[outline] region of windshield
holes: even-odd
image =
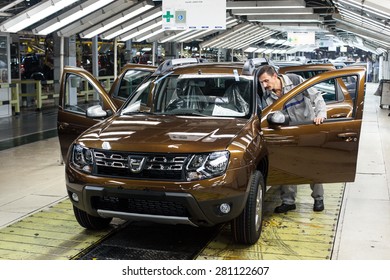
[[[168,75],[155,81],[150,79],[139,87],[122,111],[122,114],[129,114],[141,112],[157,114],[214,116],[225,117],[249,117],[251,111],[253,100],[253,86],[252,77],[227,75],[226,76],[216,75]],[[151,96],[151,85],[155,85]]]

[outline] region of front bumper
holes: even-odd
[[[105,217],[115,217],[127,220],[140,221],[149,221],[168,224],[186,224],[194,226],[211,226],[232,220],[240,214],[246,202],[247,194],[244,192],[237,195],[227,197],[223,199],[198,201],[190,193],[174,192],[167,192],[143,190],[135,190],[115,189],[98,186],[84,186],[81,196],[77,194],[83,201],[76,202],[72,198],[73,190],[68,187],[68,192],[72,202],[75,206],[85,211],[91,215]],[[229,204],[231,211],[225,214],[220,211],[219,206],[223,203]]]

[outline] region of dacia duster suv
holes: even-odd
[[[262,90],[258,83],[257,73],[261,65],[269,63],[263,59],[248,60],[245,64],[233,63],[201,63],[190,59],[166,61],[132,93],[122,107],[118,109],[100,84],[86,71],[69,67],[65,68],[61,84],[61,93],[58,116],[58,131],[66,167],[66,186],[79,225],[89,229],[98,229],[108,226],[114,216],[128,220],[200,226],[211,226],[231,221],[232,238],[238,243],[253,244],[258,240],[262,227],[264,197],[267,185],[339,182],[354,181],[362,115],[365,73],[363,69],[329,71],[307,80],[270,106],[262,107]],[[310,87],[317,87],[325,82],[328,94],[333,94],[333,98],[328,103],[329,110],[350,110],[349,114],[336,118],[329,117],[322,125],[317,126],[311,122],[301,123],[290,123],[284,106],[289,99]],[[69,136],[78,124],[89,120],[96,120],[96,124],[84,132],[71,145]],[[351,75],[356,78],[357,97],[352,105],[342,78]],[[112,90],[127,91],[126,72],[115,83]]]

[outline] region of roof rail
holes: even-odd
[[[278,71],[278,67],[274,64],[274,62],[268,59],[264,58],[251,58],[246,61],[243,67],[242,74],[251,75],[252,75],[255,70],[259,67],[265,65],[269,65],[274,67],[276,71]]]
[[[244,64],[242,72],[244,74],[251,75],[257,67],[264,65],[269,65],[270,63],[268,62],[270,61],[265,58],[250,58],[252,59],[248,59]]]
[[[178,59],[170,59],[166,60],[161,64],[159,66],[155,72],[155,74],[160,74],[165,73],[169,71],[173,70],[174,66],[185,65],[191,64],[195,64],[207,62],[207,60],[206,59],[198,58],[180,58]]]

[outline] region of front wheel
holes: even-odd
[[[73,206],[74,216],[75,214],[76,219],[81,226],[88,229],[97,230],[107,228],[110,223],[112,220],[112,218],[103,218],[90,215],[84,211],[77,208],[77,207]]]
[[[240,215],[232,221],[231,225],[231,229],[234,241],[238,243],[244,244],[251,245],[257,242],[260,236],[262,228],[263,216],[263,209],[265,190],[265,185],[263,176],[261,172],[257,170],[254,174],[251,184],[249,192],[247,201],[245,207]]]

